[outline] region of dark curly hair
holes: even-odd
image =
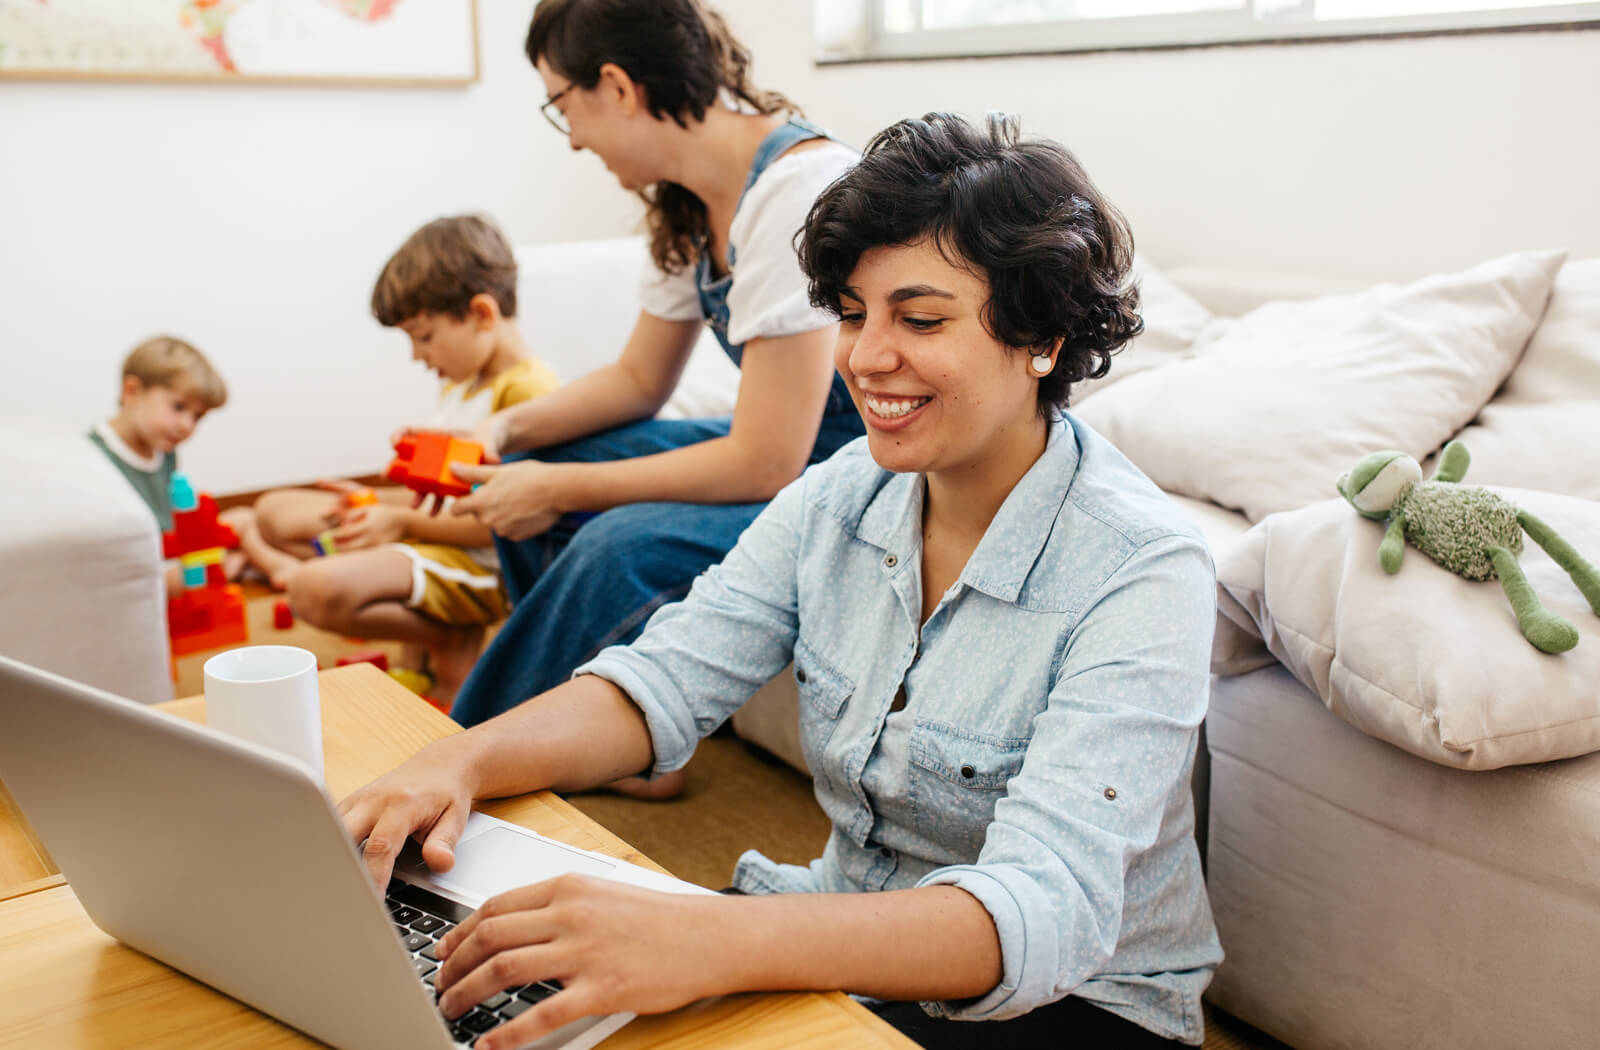
[[[542,56],[554,70],[584,90],[596,86],[603,64],[616,64],[644,89],[648,111],[658,120],[671,119],[681,127],[701,121],[722,92],[759,113],[801,113],[799,107],[777,92],[757,88],[749,78],[750,53],[733,35],[722,15],[699,0],[541,0],[533,15],[524,48],[529,61],[536,64]],[[638,192],[646,204],[652,259],[663,272],[676,273],[696,261],[708,232],[705,203],[683,186],[665,180]]]
[[[836,180],[816,200],[796,242],[813,305],[839,315],[841,297],[862,254],[873,247],[913,244],[930,238],[948,261],[987,278],[991,294],[980,316],[991,335],[1011,348],[1031,351],[1063,340],[1052,371],[1040,380],[1037,405],[1042,415],[1066,406],[1071,384],[1107,374],[1113,354],[1142,330],[1137,287],[1130,279],[1134,240],[1122,215],[1099,193],[1070,151],[1050,140],[1021,138],[1019,120],[1010,114],[990,113],[982,130],[953,113],[930,113],[919,119],[902,120],[873,137],[857,166]]]

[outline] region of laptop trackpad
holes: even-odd
[[[514,888],[535,883],[569,872],[605,875],[617,866],[601,858],[498,824],[457,844],[455,866],[447,873],[430,873],[429,880],[454,891],[485,899]]]

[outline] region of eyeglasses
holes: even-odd
[[[555,106],[558,101],[578,85],[574,82],[548,98],[540,107],[540,111],[547,121],[560,132],[564,135],[570,136],[570,126],[564,113]]]

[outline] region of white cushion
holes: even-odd
[[[1238,321],[1190,358],[1130,377],[1086,399],[1076,410],[1080,417],[1114,443],[1162,488],[1241,510],[1253,521],[1326,498],[1338,474],[1368,452],[1393,447],[1422,460],[1473,419],[1515,364],[1545,308],[1563,252],[1529,252],[1489,261],[1465,272],[1306,301],[1268,303]]]
[[[86,434],[53,420],[8,419],[0,422],[0,485],[7,494],[0,509],[0,653],[142,703],[172,699],[160,536],[154,515]]]
[[[1141,335],[1130,342],[1113,356],[1107,376],[1081,381],[1072,388],[1069,401],[1074,406],[1090,395],[1132,375],[1181,360],[1189,355],[1195,340],[1213,316],[1208,310],[1174,283],[1143,256],[1136,256],[1132,270],[1140,290],[1140,308],[1145,327]]]
[[[549,364],[565,382],[619,358],[639,313],[639,277],[649,258],[643,237],[523,245],[515,249],[519,269],[518,323],[531,352]],[[664,418],[702,418],[732,415],[740,375],[709,328],[704,329],[674,393],[660,415]]]
[[[1557,274],[1545,315],[1530,340],[1523,357],[1494,401],[1501,404],[1529,404],[1582,399],[1600,402],[1600,258],[1569,262]]]
[[[1562,400],[1526,403],[1499,399],[1485,407],[1475,422],[1455,436],[1471,453],[1471,465],[1464,479],[1469,484],[1513,486],[1600,500],[1600,443],[1595,434],[1600,422],[1600,398],[1589,400]],[[1437,464],[1437,457],[1424,465],[1425,474],[1431,476]]]
[[[1242,673],[1278,660],[1338,716],[1367,733],[1436,763],[1468,769],[1485,769],[1578,756],[1600,748],[1600,621],[1565,572],[1529,539],[1519,562],[1542,603],[1578,627],[1579,646],[1559,656],[1538,651],[1523,637],[1499,581],[1465,581],[1411,547],[1406,550],[1400,570],[1392,577],[1379,568],[1377,552],[1385,524],[1361,517],[1341,498],[1264,519],[1218,561],[1219,619],[1212,669],[1221,674]],[[1495,490],[1545,521],[1592,562],[1600,562],[1600,503],[1511,488]]]

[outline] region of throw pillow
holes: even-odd
[[[1169,491],[1242,510],[1252,521],[1327,498],[1339,473],[1371,450],[1394,447],[1422,460],[1473,419],[1514,366],[1544,310],[1564,252],[1527,252],[1492,260],[1465,272],[1308,301],[1267,303],[1226,329],[1198,355],[1130,377],[1086,399],[1075,413],[1126,453],[1157,484]]]
[[[1600,751],[1600,620],[1566,574],[1529,539],[1519,562],[1542,603],[1578,627],[1579,646],[1557,657],[1540,652],[1523,638],[1499,581],[1465,581],[1411,547],[1394,577],[1383,573],[1376,556],[1385,526],[1357,515],[1345,501],[1336,499],[1264,519],[1223,555],[1218,566],[1220,621],[1213,656],[1215,673],[1241,673],[1277,659],[1337,715],[1365,732],[1435,763],[1473,770],[1547,761]],[[1600,562],[1600,503],[1523,489],[1494,490],[1548,523],[1591,562]]]
[[[1558,400],[1528,403],[1498,399],[1487,405],[1472,424],[1455,436],[1471,452],[1471,465],[1464,479],[1467,484],[1512,485],[1600,501],[1600,441],[1596,441],[1596,429],[1600,424],[1600,400]],[[1431,477],[1437,466],[1437,458],[1423,465],[1423,475]],[[1600,368],[1600,344],[1596,344],[1597,368]]]
[[[1583,399],[1600,400],[1600,258],[1566,263],[1557,275],[1545,315],[1527,345],[1526,352],[1495,399],[1495,403],[1526,404]]]
[[[1143,256],[1135,256],[1133,271],[1140,288],[1141,311],[1145,324],[1144,332],[1113,356],[1109,373],[1103,378],[1085,380],[1073,386],[1069,402],[1074,406],[1088,396],[1132,375],[1180,360],[1189,355],[1196,338],[1212,317],[1210,311],[1186,293]]]

